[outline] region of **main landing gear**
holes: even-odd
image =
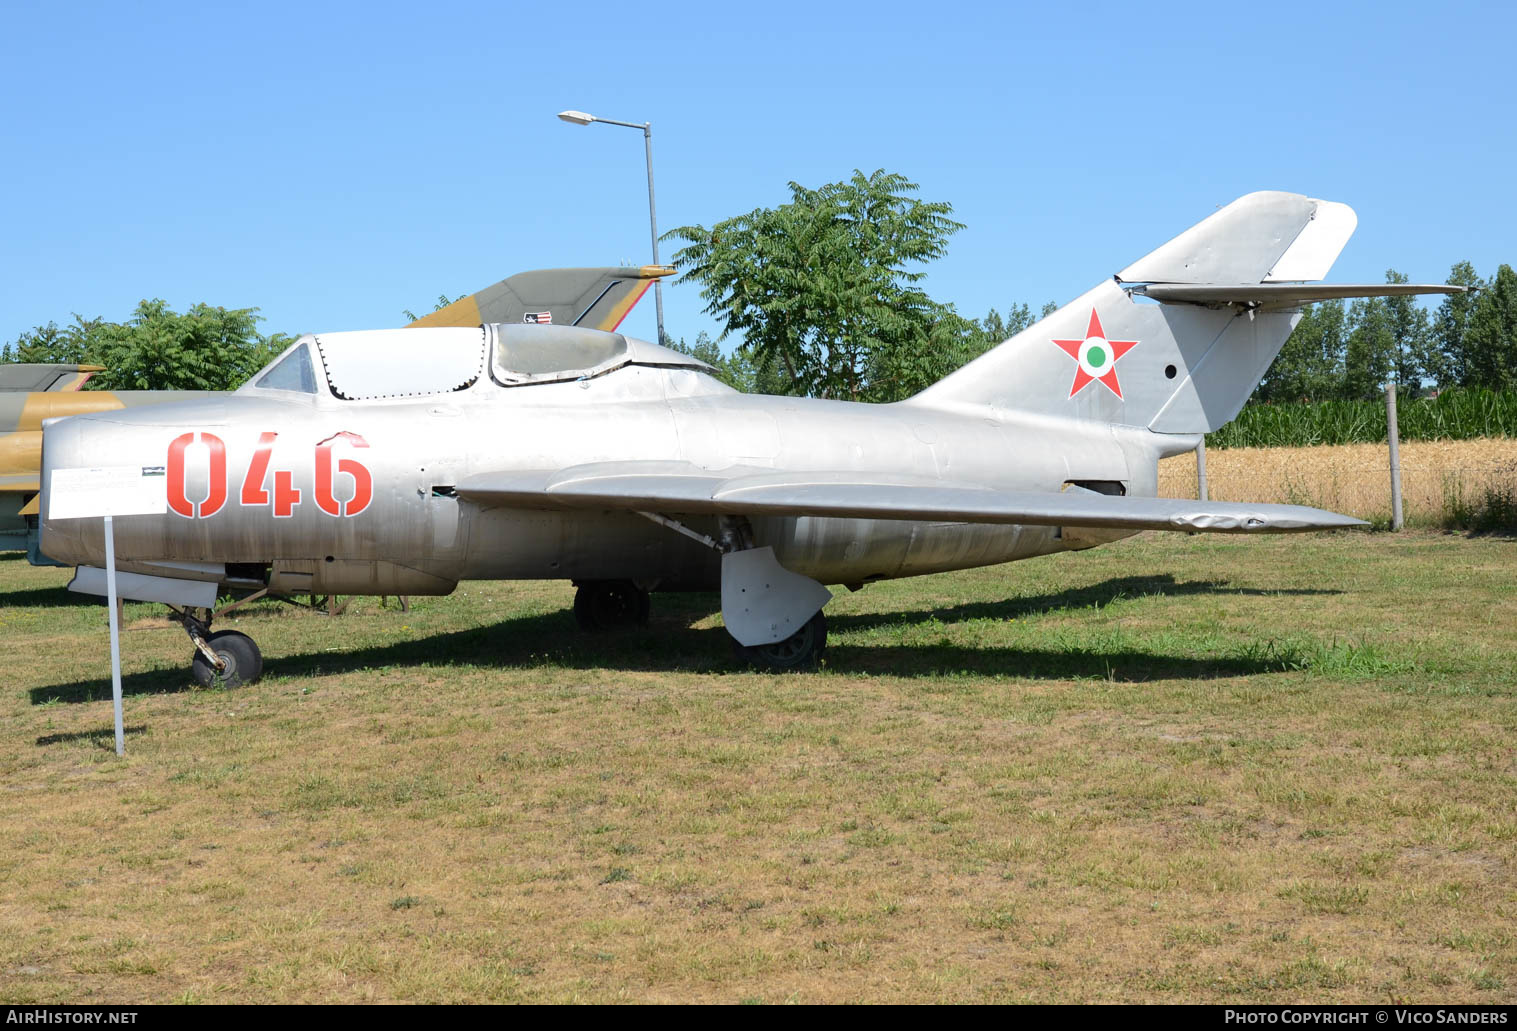
[[[721,554],[721,587],[723,620],[733,640],[735,654],[744,663],[779,672],[815,668],[825,648],[827,631],[822,608],[832,596],[819,582],[783,567],[770,547],[757,547],[753,531],[746,517],[719,516],[719,536],[715,539],[667,516],[650,512],[638,512],[643,517],[683,535]],[[581,599],[586,597],[584,585],[574,607],[583,624]],[[646,620],[646,594],[642,595],[643,614],[639,622]]]
[[[171,608],[172,617],[182,625],[196,648],[191,663],[191,673],[201,686],[232,688],[254,683],[261,677],[263,665],[261,653],[252,637],[237,631],[209,632],[209,619],[201,620],[189,610]]]
[[[814,669],[818,664],[825,649],[827,633],[825,614],[819,610],[797,631],[779,642],[745,647],[732,638],[734,653],[744,663],[776,672],[785,672]]]
[[[600,632],[645,626],[648,622],[651,606],[648,592],[630,580],[577,581],[578,588],[573,605],[575,618],[583,630]]]

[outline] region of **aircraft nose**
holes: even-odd
[[[55,520],[51,518],[51,484],[53,469],[84,467],[82,439],[82,418],[45,419],[42,429],[41,495],[39,517],[41,536],[40,545],[42,553],[53,560],[67,564],[77,564],[88,561],[80,546],[80,520]]]

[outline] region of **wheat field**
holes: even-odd
[[[1384,523],[1391,513],[1388,446],[1368,443],[1297,448],[1238,448],[1207,451],[1209,494],[1215,500],[1309,504]],[[1410,525],[1446,526],[1455,512],[1479,505],[1488,494],[1517,493],[1517,439],[1486,438],[1460,441],[1411,441],[1400,444],[1405,518]],[[1195,457],[1188,454],[1161,461],[1159,468],[1159,495],[1170,497],[1196,497],[1197,483]]]

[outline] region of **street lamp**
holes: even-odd
[[[635,123],[597,117],[581,111],[570,110],[559,113],[557,117],[568,123],[584,126],[596,122],[641,129],[645,139],[653,265],[660,265],[651,151],[651,122]],[[654,284],[657,320],[658,344],[664,344],[665,338],[661,287],[661,279],[656,279]]]

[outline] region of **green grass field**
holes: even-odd
[[[1343,535],[1254,539],[1149,535],[1092,551],[845,592],[829,606],[832,646],[820,673],[779,677],[736,670],[710,596],[657,596],[649,632],[590,639],[574,628],[567,585],[480,583],[402,613],[365,598],[337,619],[270,603],[230,622],[264,646],[267,679],[237,692],[191,690],[184,633],[155,627],[153,606],[128,605],[125,651],[127,758],[113,755],[105,609],[61,590],[68,574],[0,556],[0,1002],[445,1001],[1448,1001],[1512,1003],[1517,992],[1517,540],[1436,535]]]

